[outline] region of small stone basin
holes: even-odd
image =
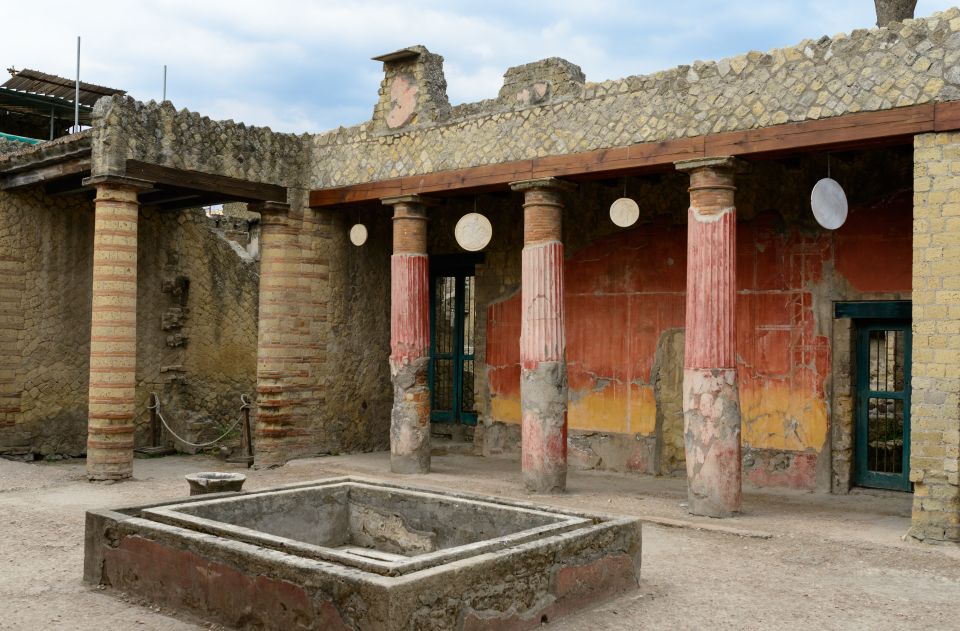
[[[189,474],[185,476],[189,484],[190,492],[190,496],[226,492],[238,492],[241,490],[246,478],[245,474],[225,472],[200,472]]]

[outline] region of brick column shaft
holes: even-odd
[[[87,454],[86,468],[90,480],[117,480],[131,478],[133,469],[136,369],[137,261],[138,190],[145,188],[145,183],[124,178],[90,178],[84,183],[96,185],[94,236]]]
[[[384,199],[384,204],[393,206],[393,254],[391,258],[391,346],[390,365],[394,391],[390,433],[391,455],[391,471],[395,473],[426,473],[430,471],[431,447],[430,443],[429,330],[429,273],[427,249],[427,230],[426,201],[416,195]]]
[[[741,504],[741,419],[736,368],[736,215],[734,199],[734,158],[725,157],[681,161],[676,168],[690,173],[690,207],[688,213],[685,362],[684,367],[683,398],[689,513],[724,518],[740,511]]]
[[[562,221],[562,191],[571,187],[567,183],[551,178],[512,183],[513,190],[524,192],[524,246],[522,252],[521,326],[520,350],[521,368],[522,454],[522,469],[525,486],[530,491],[544,493],[564,491],[566,486],[567,460],[567,381],[565,345]]]
[[[292,425],[290,408],[296,404],[296,393],[291,392],[292,381],[299,369],[300,337],[294,329],[299,312],[298,302],[301,290],[299,285],[300,261],[297,245],[298,229],[289,214],[289,204],[274,202],[250,204],[250,210],[261,213],[261,248],[257,354],[257,411],[255,429],[255,458],[258,465],[271,465],[282,464],[288,459],[284,446]]]

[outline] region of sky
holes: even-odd
[[[506,68],[557,55],[580,66],[590,82],[659,71],[679,65],[793,45],[804,39],[875,26],[873,0],[489,0],[469,3],[452,0],[355,1],[301,0],[94,0],[74,1],[30,0],[4,3],[0,55],[4,67],[29,68],[74,78],[77,35],[81,36],[81,80],[125,90],[140,101],[162,100],[164,63],[168,66],[167,97],[178,108],[184,107],[215,119],[231,119],[284,132],[318,132],[369,120],[376,100],[383,66],[372,57],[418,43],[443,56],[450,101],[455,104],[496,97]],[[917,18],[945,9],[960,0],[918,0]]]

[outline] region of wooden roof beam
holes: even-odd
[[[396,195],[436,193],[456,190],[460,193],[505,189],[511,181],[548,177],[564,177],[576,180],[595,179],[673,170],[673,163],[678,160],[719,155],[728,155],[754,159],[766,159],[801,152],[882,147],[910,143],[915,134],[960,129],[960,100],[943,103],[930,103],[873,112],[865,112],[756,129],[720,133],[569,154],[451,170],[310,191],[310,207],[325,207],[356,204]]]

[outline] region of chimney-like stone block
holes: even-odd
[[[901,22],[907,19],[913,19],[916,6],[918,0],[874,0],[876,10],[878,27],[883,27],[893,22]]]
[[[502,105],[519,108],[540,105],[566,97],[581,97],[586,78],[580,67],[561,58],[553,57],[507,69],[504,78],[504,83],[496,100]]]
[[[445,120],[449,116],[450,106],[446,91],[447,84],[443,71],[443,57],[428,51],[424,46],[417,45],[373,58],[384,63],[384,78],[381,84],[378,101],[373,114],[374,130],[381,132],[394,132]]]

